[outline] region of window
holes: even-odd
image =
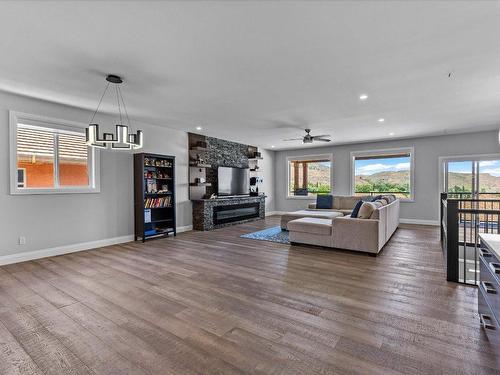
[[[77,193],[99,192],[98,175],[98,151],[87,146],[85,140],[85,125],[71,123],[20,113],[10,112],[11,148],[11,194]]]
[[[373,195],[391,193],[403,200],[412,200],[414,195],[413,192],[413,148],[405,148],[403,149],[385,150],[362,152],[355,152],[351,153],[352,159],[352,193],[355,195]]]
[[[317,156],[312,156],[296,158],[288,158],[287,162],[288,166],[288,181],[287,196],[291,198],[309,198],[314,197],[318,194],[329,194],[331,191],[331,180],[332,182],[331,170],[332,160],[331,155],[319,155]]]

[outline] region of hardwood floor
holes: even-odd
[[[172,238],[143,243],[132,243],[12,265],[0,267],[0,374],[226,374],[241,373],[266,374],[499,374],[500,355],[490,348],[478,324],[475,288],[445,282],[437,228],[410,225],[399,229],[377,258],[350,252],[280,244],[239,238],[240,234],[278,225],[278,217],[272,217],[265,220],[209,232],[187,232]]]

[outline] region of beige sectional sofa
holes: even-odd
[[[335,211],[340,212],[344,215],[350,215],[354,207],[359,200],[369,200],[373,197],[367,196],[333,196],[333,200],[331,209],[327,209],[325,210],[331,211]],[[316,210],[316,203],[311,203],[308,205],[308,209],[312,210]],[[321,209],[317,211],[324,211],[325,209]]]
[[[377,254],[388,241],[399,225],[399,217],[400,201],[394,197],[384,199],[374,202],[364,202],[359,214],[364,218],[353,218],[349,215],[339,216],[332,219],[313,217],[306,217],[292,220],[287,223],[291,243],[301,243]],[[360,197],[350,197],[354,200],[359,201]]]
[[[281,230],[288,230],[287,225],[291,220],[308,217],[327,219],[332,219],[340,216],[349,215],[358,201],[361,200],[368,200],[372,197],[366,196],[333,196],[332,207],[327,209],[316,209],[316,203],[310,203],[307,209],[291,212],[286,212],[281,215]]]

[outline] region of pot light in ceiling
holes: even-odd
[[[202,130],[202,127],[201,126],[197,126],[196,129],[196,130],[200,131],[198,130]]]
[[[275,148],[275,145],[271,145],[271,148]]]
[[[368,95],[366,94],[361,94],[359,97],[359,99],[363,101],[368,99]]]
[[[385,120],[384,118],[380,118],[379,117],[378,122],[382,123],[386,121]]]
[[[390,132],[389,135],[389,136],[393,136],[396,134],[394,132]]]
[[[105,78],[108,82],[100,99],[96,109],[90,121],[88,128],[86,128],[86,144],[91,147],[106,149],[109,145],[111,150],[135,150],[143,147],[143,132],[139,129],[136,134],[129,134],[130,121],[119,86],[123,81],[120,76],[113,75],[109,75]],[[101,138],[99,134],[99,125],[93,121],[99,109],[103,99],[111,83],[115,84],[116,96],[120,122],[115,126],[116,134],[104,132]],[[122,104],[128,125],[124,125],[122,119]]]

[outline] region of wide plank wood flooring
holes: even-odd
[[[405,226],[399,229],[378,257],[344,251],[288,245],[239,238],[241,234],[280,224],[277,216],[265,220],[208,232],[187,232],[171,238],[141,243],[131,243],[0,267],[0,374],[117,374],[406,374],[500,374],[500,357],[488,343],[478,324],[476,288],[445,282],[437,227]]]

